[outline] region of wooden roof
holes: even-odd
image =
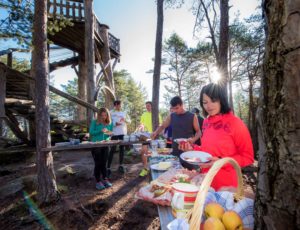
[[[55,19],[60,20],[59,18],[70,19],[74,26],[67,26],[58,32],[57,31],[54,35],[48,34],[49,39],[56,44],[74,51],[80,54],[84,54],[85,50],[85,37],[84,6],[83,1],[77,0],[62,0],[59,2],[51,0],[48,0],[48,17],[50,21]],[[108,37],[111,54],[111,58],[115,58],[118,59],[120,55],[120,41],[116,37],[109,33]],[[104,45],[103,41],[100,34],[101,27],[106,25],[101,24],[98,18],[94,14],[95,24],[94,22],[95,43],[100,50]]]
[[[74,23],[73,21],[73,26],[68,26],[53,35],[48,34],[48,38],[55,44],[65,48],[67,48],[80,54],[84,57],[85,48],[84,43],[85,45],[85,33],[84,22],[75,21]],[[120,55],[119,44],[119,40],[113,36],[114,35],[109,34],[110,48],[112,58],[116,58],[118,59]],[[103,41],[98,33],[95,33],[95,42],[98,48],[100,49],[104,45]]]

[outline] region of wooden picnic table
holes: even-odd
[[[160,221],[161,229],[162,230],[166,230],[168,229],[167,226],[169,223],[175,219],[173,215],[172,216],[172,211],[171,207],[167,206],[163,206],[157,205],[158,212]],[[159,171],[151,169],[151,167],[150,166],[151,176],[153,180],[154,180],[158,178],[159,176],[160,175],[164,173],[166,171]],[[150,159],[150,164],[153,164],[153,161],[152,163]]]
[[[148,141],[143,141],[127,142],[116,140],[112,140],[114,141],[98,142],[82,143],[75,145],[69,144],[71,145],[56,146],[52,146],[47,148],[43,148],[42,151],[55,151],[74,150],[89,150],[94,148],[105,147],[116,146],[121,145],[125,146],[132,145],[137,143],[146,144],[151,143]]]

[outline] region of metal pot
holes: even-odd
[[[179,160],[182,166],[185,168],[189,170],[193,170],[200,171],[201,168],[200,168],[199,164],[195,164],[188,162],[184,160],[180,157],[179,156]]]
[[[189,169],[190,170],[195,170],[200,171],[201,167],[200,168],[201,163],[205,163],[210,161],[210,159],[212,156],[208,153],[200,151],[189,151],[182,153],[179,158],[181,165],[185,168]],[[195,158],[199,160],[197,161],[189,161],[185,160],[188,158]]]

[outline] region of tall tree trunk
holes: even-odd
[[[3,123],[3,118],[0,118],[0,137],[3,136],[3,132],[4,134],[3,129],[4,128],[3,125],[4,121]]]
[[[222,78],[221,82],[224,87],[227,87],[228,79],[229,79],[228,74],[228,54],[229,34],[229,5],[228,0],[220,0],[220,29],[219,50],[219,71],[221,72]]]
[[[254,86],[253,81],[254,83],[253,76],[249,76],[249,102],[248,121],[248,125],[250,132],[253,144],[254,150],[254,152],[257,152],[258,148],[258,144],[257,127],[257,123],[255,117],[257,106],[255,102],[254,101],[253,90]]]
[[[233,97],[233,95],[232,82],[231,78],[228,82],[229,96],[229,104],[233,113],[234,113]]]
[[[159,101],[160,81],[161,65],[162,47],[163,25],[164,16],[163,15],[163,6],[164,0],[157,0],[157,24],[156,33],[155,54],[154,69],[153,78],[152,99],[152,122],[153,130],[154,130],[158,127],[159,123]]]
[[[254,108],[252,107],[254,107],[253,96],[253,83],[252,78],[253,78],[252,76],[248,76],[249,84],[249,93],[248,97],[249,101],[248,118],[247,120],[248,126],[250,129],[251,131],[252,127],[251,126],[252,122],[251,122],[254,117],[252,117],[252,112]]]
[[[269,0],[263,1],[263,8],[267,23],[267,35],[265,59],[263,69],[262,90],[261,103],[259,109],[259,161],[258,182],[256,198],[256,225],[258,229],[297,229],[300,225],[299,199],[300,189],[300,176],[299,172],[300,164],[300,95],[299,91],[300,87],[300,80],[299,76],[300,68],[299,30],[300,18],[299,13],[300,5],[299,1]]]
[[[233,113],[234,113],[233,95],[232,86],[232,54],[230,40],[229,42],[228,51],[229,61],[228,59],[229,65],[228,77],[229,91],[229,104],[231,108]]]
[[[33,36],[33,44],[32,63],[33,69],[32,73],[34,78],[36,79],[35,84],[35,92],[36,98],[35,102],[36,110],[36,136],[37,134],[36,143],[37,168],[38,188],[37,187],[38,194],[38,201],[41,203],[47,203],[52,202],[58,198],[58,192],[53,165],[52,151],[42,151],[42,148],[51,147],[50,138],[50,127],[49,104],[49,87],[48,70],[47,31],[47,0],[35,0],[34,21],[33,27],[34,31]]]
[[[85,57],[87,72],[87,99],[89,104],[95,105],[95,101],[94,97],[95,95],[95,76],[94,72],[95,64],[94,39],[94,23],[93,4],[93,0],[86,0],[84,1],[85,23]],[[93,117],[94,112],[90,109],[87,109],[87,121],[88,127]]]

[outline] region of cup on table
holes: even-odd
[[[136,135],[132,134],[131,133],[129,140],[131,142],[135,142],[137,140]]]
[[[157,150],[158,146],[158,142],[155,140],[151,140],[150,145],[152,151],[152,155],[155,156],[157,156],[158,155]]]
[[[158,140],[158,147],[161,148],[166,148],[166,144],[165,140]]]

